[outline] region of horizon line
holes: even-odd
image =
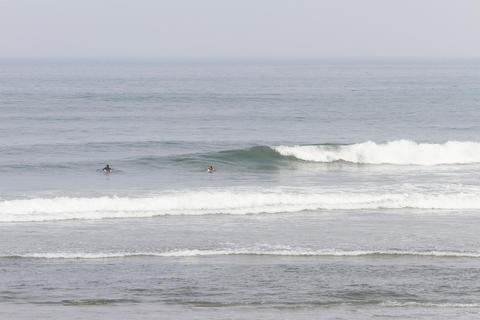
[[[366,62],[370,63],[395,62],[417,62],[428,63],[451,62],[480,62],[480,57],[0,57],[0,62],[234,62],[260,62],[264,63],[271,62],[323,62],[327,63],[344,62]]]

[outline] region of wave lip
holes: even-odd
[[[233,255],[244,256],[281,256],[304,257],[359,257],[368,256],[391,257],[412,256],[427,257],[450,258],[480,258],[480,252],[433,251],[382,250],[355,250],[351,251],[330,249],[316,250],[308,250],[300,248],[269,249],[251,248],[241,248],[239,249],[182,249],[166,251],[150,252],[126,252],[90,253],[86,252],[66,253],[59,252],[55,253],[31,253],[15,255],[8,257],[23,258],[62,259],[101,259],[112,258],[145,257],[190,257],[213,256],[229,256]]]
[[[362,164],[383,164],[406,165],[430,165],[453,164],[463,164],[480,163],[480,142],[470,142],[450,141],[443,144],[423,143],[419,143],[407,140],[398,140],[380,144],[370,141],[362,143],[347,145],[338,145],[276,146],[270,147],[283,156],[291,156],[304,161],[323,162],[347,161],[348,162]]]

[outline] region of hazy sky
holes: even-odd
[[[129,0],[0,0],[0,58],[225,58],[415,58],[480,58],[480,0],[235,0]]]

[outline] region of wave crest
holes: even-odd
[[[363,143],[348,145],[324,145],[294,146],[273,146],[271,148],[283,156],[291,156],[304,161],[325,162],[344,161],[363,164],[427,165],[480,163],[480,143],[476,142],[468,142],[450,141],[443,144],[422,143],[406,140],[398,140],[383,144],[379,144],[369,141]]]

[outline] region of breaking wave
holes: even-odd
[[[292,164],[297,165],[303,162],[311,162],[321,164],[344,162],[345,164],[400,165],[422,165],[426,166],[480,163],[480,142],[468,142],[450,141],[442,144],[422,143],[406,140],[398,140],[385,143],[377,143],[370,141],[353,144],[326,144],[283,146],[257,146],[239,149],[170,155],[139,155],[116,160],[117,173],[126,172],[133,170],[156,170],[168,167],[181,167],[183,171],[187,168],[196,171],[207,163],[212,163],[219,166],[229,167],[229,170],[267,171],[285,168],[292,170]],[[0,163],[0,172],[38,172],[45,173],[55,171],[67,172],[73,170],[77,173],[81,170],[89,172],[94,168],[104,164],[98,160],[78,159],[74,161],[61,161],[61,159],[44,159],[40,157],[38,161],[34,159],[27,163],[18,163],[18,161],[8,161],[8,158]]]
[[[271,148],[283,156],[290,156],[305,161],[324,162],[345,161],[353,163],[366,164],[425,165],[456,164],[461,164],[480,163],[480,143],[476,142],[468,142],[450,141],[443,144],[421,143],[405,140],[398,140],[382,144],[378,144],[371,141],[356,144],[346,145],[317,145],[295,146],[273,146]]]
[[[480,209],[480,187],[456,185],[446,185],[441,188],[435,185],[422,187],[393,186],[390,190],[366,189],[358,190],[306,189],[272,189],[246,190],[212,189],[207,190],[167,192],[147,197],[63,197],[8,200],[0,201],[0,222],[42,221],[78,219],[133,218],[138,218],[168,215],[258,214],[267,213],[290,213],[308,210],[352,210],[401,209],[405,208],[422,209],[445,209],[449,210]]]

